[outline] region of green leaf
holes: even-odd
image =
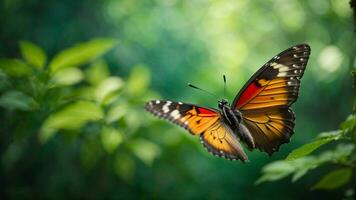
[[[109,110],[106,116],[106,122],[108,123],[112,123],[120,119],[128,113],[126,112],[130,112],[129,111],[127,103],[120,102],[120,104],[118,104],[109,109]]]
[[[74,95],[79,96],[84,99],[89,100],[95,101],[95,94],[96,88],[93,86],[83,86],[81,87],[80,87],[75,91]]]
[[[291,174],[292,174],[295,169],[291,162],[281,161],[277,161],[266,165],[266,166],[263,167],[262,172],[265,174],[259,178],[255,183],[255,184],[259,184],[263,182],[269,181],[273,181],[281,179]]]
[[[354,115],[349,115],[347,119],[341,124],[341,129],[343,130],[350,129],[350,130],[354,128],[356,125],[356,116]]]
[[[0,69],[6,74],[10,76],[16,77],[20,77],[27,76],[31,74],[32,74],[32,70],[30,67],[20,60],[16,59],[10,59],[0,58]]]
[[[24,59],[31,65],[39,69],[42,69],[44,66],[46,62],[46,55],[44,51],[38,46],[30,42],[26,41],[21,41],[20,43],[20,47],[21,53]]]
[[[310,170],[308,169],[301,169],[297,171],[296,171],[293,176],[292,178],[292,182],[296,182],[298,180],[303,176]]]
[[[302,157],[308,155],[323,145],[324,145],[332,141],[336,140],[336,137],[326,137],[328,138],[324,138],[318,139],[310,143],[304,145],[294,150],[287,156],[286,160],[291,161]]]
[[[129,77],[127,84],[127,89],[129,94],[133,96],[139,96],[146,92],[148,88],[150,81],[150,72],[147,67],[148,66],[142,65],[136,65],[132,70]]]
[[[20,110],[27,111],[32,109],[33,101],[33,99],[29,96],[19,91],[13,90],[9,91],[8,91],[1,96],[0,99],[0,106],[6,109],[13,110]]]
[[[342,136],[342,131],[340,130],[335,130],[333,131],[323,132],[318,134],[317,139],[328,138],[335,138],[336,140],[341,138]]]
[[[85,71],[85,75],[86,79],[90,84],[95,85],[99,84],[102,81],[107,78],[110,74],[109,69],[105,61],[101,60],[99,60],[95,62]]]
[[[262,171],[263,175],[255,182],[255,184],[259,184],[263,182],[270,181],[274,181],[279,180],[293,174],[292,181],[296,181],[307,173],[308,171],[313,169],[319,166],[320,164],[317,158],[313,156],[307,156],[302,158],[291,161],[282,160],[273,162],[263,167]]]
[[[143,139],[135,139],[130,145],[131,149],[136,156],[143,161],[146,165],[151,166],[154,160],[160,153],[160,148],[155,144],[147,140]]]
[[[120,78],[116,77],[109,77],[101,82],[98,86],[96,90],[96,99],[99,103],[104,104],[104,105],[109,103],[115,98],[118,91],[123,87],[124,83]]]
[[[111,154],[112,153],[117,149],[118,145],[122,143],[123,140],[122,133],[118,130],[111,127],[104,127],[101,133],[101,140],[105,150],[109,153]]]
[[[46,120],[45,125],[47,127],[55,128],[60,129],[67,129],[71,130],[79,128],[87,122],[90,121],[95,121],[103,118],[103,112],[99,106],[94,103],[85,101],[78,101],[67,106],[61,110],[53,114]]]
[[[81,70],[77,68],[71,67],[69,68],[63,69],[57,72],[52,78],[53,83],[56,85],[62,86],[73,85],[80,82],[83,78],[84,76]]]
[[[335,149],[322,152],[318,157],[318,159],[320,163],[333,162],[337,162],[341,163],[346,162],[348,158],[351,154],[355,148],[355,145],[353,144],[347,144],[343,143],[338,145],[337,145]]]
[[[68,105],[62,109],[50,115],[45,121],[41,129],[40,136],[40,141],[44,142],[51,138],[56,131],[60,129],[70,130],[74,130],[79,129],[89,121],[95,121],[99,120],[103,118],[103,112],[99,106],[92,102],[84,101],[79,101]]]
[[[331,189],[335,189],[340,187],[344,185],[351,179],[352,175],[352,170],[348,168],[341,168],[343,169],[338,169],[331,172],[326,175],[317,183],[311,188],[314,189],[326,189],[330,190]]]
[[[56,72],[57,70],[69,67],[77,67],[81,65],[85,64],[96,58],[100,56],[112,48],[117,44],[117,40],[112,39],[108,38],[101,38],[97,39],[94,39],[88,42],[82,43],[70,48],[63,51],[56,55],[53,59],[50,64],[50,68],[52,72]]]

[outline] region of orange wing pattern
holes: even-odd
[[[149,101],[145,106],[146,110],[157,116],[175,123],[188,130],[192,135],[199,135],[203,144],[212,154],[232,160],[235,159],[240,159],[243,161],[247,160],[247,157],[243,151],[236,137],[229,127],[223,123],[219,111],[213,109],[200,107],[195,105],[178,102],[167,101],[163,100]]]
[[[289,142],[291,135],[294,133],[293,130],[295,124],[294,122],[295,118],[293,112],[288,108],[272,108],[266,109],[253,110],[244,113],[244,122],[245,126],[249,129],[252,136],[254,138],[255,146],[261,150],[266,152],[271,155],[276,151],[278,151],[280,145]]]
[[[201,141],[208,151],[217,156],[223,157],[227,159],[233,160],[238,159],[245,161],[248,159],[241,146],[238,140],[231,129],[221,120],[215,123],[210,127],[202,134],[200,135]]]
[[[306,44],[301,44],[288,49],[276,56],[264,65],[260,70],[255,73],[235,98],[231,108],[239,110],[242,114],[244,123],[253,136],[257,148],[270,154],[278,150],[280,145],[289,141],[290,136],[293,134],[294,122],[295,118],[293,112],[288,108],[297,100],[300,84],[300,79],[303,75],[310,53],[310,47]]]

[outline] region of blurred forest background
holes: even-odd
[[[310,186],[316,183],[329,168],[323,168],[293,183],[288,179],[277,182],[254,185],[260,176],[262,167],[273,161],[283,159],[295,148],[315,138],[318,133],[338,129],[340,124],[351,114],[353,97],[351,70],[355,68],[355,29],[349,0],[282,1],[210,0],[62,0],[1,0],[0,5],[0,120],[0,194],[3,199],[163,199],[299,199],[342,199],[346,188],[335,190],[310,190]],[[197,137],[193,137],[180,128],[159,120],[144,112],[143,107],[145,101],[156,98],[190,102],[213,107],[217,107],[217,99],[188,88],[186,84],[191,82],[223,97],[223,74],[227,75],[227,98],[231,101],[250,76],[277,53],[298,43],[307,43],[311,46],[312,52],[302,83],[299,98],[293,107],[297,117],[295,133],[290,143],[282,146],[280,151],[270,157],[258,151],[248,152],[250,163],[233,162],[212,156],[201,145]]]

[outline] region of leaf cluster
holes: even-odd
[[[125,179],[130,179],[134,173],[136,158],[145,164],[151,165],[153,161],[160,153],[159,147],[148,139],[136,135],[137,130],[143,128],[147,120],[143,118],[141,106],[146,99],[158,96],[155,92],[148,89],[150,82],[150,72],[146,66],[141,64],[133,66],[130,74],[126,78],[111,74],[109,66],[103,59],[103,55],[120,43],[116,40],[109,38],[97,38],[70,47],[56,54],[53,58],[49,59],[44,50],[40,47],[28,41],[20,41],[21,58],[0,58],[0,107],[5,126],[0,130],[5,133],[2,138],[5,148],[2,161],[6,169],[11,171],[11,166],[16,166],[18,161],[28,154],[27,149],[24,143],[33,142],[41,146],[54,143],[59,140],[67,142],[62,148],[70,148],[75,146],[81,165],[88,170],[94,168],[100,161],[107,160],[116,174]]]
[[[295,182],[309,173],[313,173],[318,168],[327,168],[329,172],[325,174],[322,178],[311,186],[311,189],[328,189],[326,190],[335,189],[349,185],[353,185],[352,181],[352,177],[356,169],[356,159],[355,155],[356,151],[356,143],[354,139],[356,134],[356,115],[351,115],[341,124],[340,129],[333,131],[320,133],[312,142],[305,144],[289,153],[289,154],[285,160],[281,160],[270,163],[263,167],[262,172],[262,176],[255,182],[258,184],[269,181],[276,181],[292,175],[292,182]],[[320,152],[317,154],[312,154],[316,151]]]

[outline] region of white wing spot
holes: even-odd
[[[170,115],[175,119],[177,119],[181,116],[180,115],[178,110],[174,110],[173,113],[172,111]]]
[[[179,106],[180,105],[184,104],[182,102],[178,102]]]
[[[288,66],[282,64],[274,63],[271,65],[274,69],[278,69],[286,67],[288,68]]]
[[[283,66],[279,68],[278,71],[280,72],[284,72],[289,71],[289,67],[284,65],[281,65]]]
[[[300,61],[304,61],[304,59],[302,58],[300,58]]]
[[[171,101],[167,101],[165,105],[162,107],[164,108],[162,108],[164,113],[168,113],[169,111],[169,104],[170,106],[172,102]]]
[[[160,100],[156,100],[155,103],[158,104],[160,103]]]
[[[282,73],[278,73],[277,77],[283,77],[287,75],[287,73],[285,72],[280,72]]]

